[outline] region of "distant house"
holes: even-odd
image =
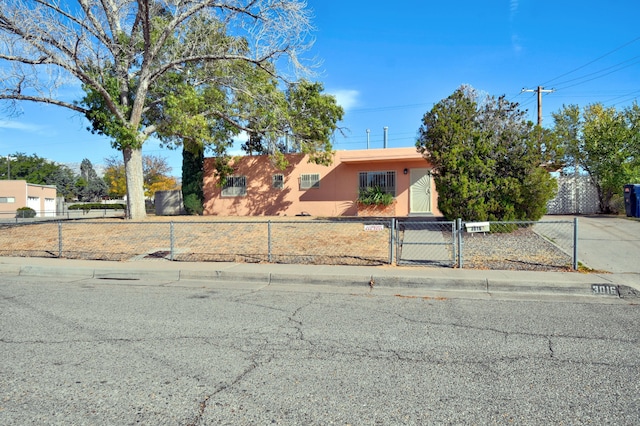
[[[359,189],[369,186],[380,186],[395,196],[395,216],[417,215],[421,216],[440,215],[437,206],[437,197],[429,163],[413,148],[390,148],[384,149],[341,151],[335,152],[332,165],[325,166],[308,163],[308,157],[303,154],[287,154],[289,165],[285,170],[280,170],[273,165],[268,155],[238,157],[233,161],[234,174],[228,177],[225,185],[221,187],[214,172],[215,158],[205,158],[204,190],[205,194],[204,214],[226,216],[293,216],[298,215],[325,216],[358,216],[357,200]]]
[[[56,198],[57,190],[55,186],[31,184],[23,180],[2,180],[0,183],[0,218],[15,217],[17,209],[23,207],[29,207],[36,211],[36,217],[56,216]]]

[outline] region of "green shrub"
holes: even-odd
[[[33,209],[29,207],[22,207],[17,209],[16,214],[16,218],[32,218],[36,217],[36,211]]]
[[[626,214],[625,200],[623,195],[618,194],[614,194],[611,198],[610,202],[609,203],[609,207],[612,213],[617,214]]]
[[[372,187],[368,187],[360,190],[359,195],[357,202],[363,205],[382,205],[387,206],[393,203],[394,199],[393,195],[384,191],[381,187],[377,186]]]
[[[187,214],[194,215],[202,215],[203,211],[203,207],[202,202],[199,198],[197,194],[191,193],[185,197],[183,202],[185,210]]]
[[[67,210],[82,210],[86,212],[92,210],[92,209],[97,210],[126,210],[126,204],[112,204],[90,203],[84,203],[82,204],[74,204],[69,206]]]

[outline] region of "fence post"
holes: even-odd
[[[458,243],[458,266],[461,270],[463,267],[463,230],[462,219],[458,217],[457,221]]]
[[[272,246],[271,235],[271,220],[268,220],[267,224],[268,230],[268,262],[271,263],[272,261],[272,249],[271,244]]]
[[[457,231],[456,220],[451,223],[452,230],[452,238],[451,243],[452,241],[453,258],[453,262],[454,266],[458,266],[458,257],[457,236]]]
[[[396,220],[395,218],[391,218],[390,224],[389,247],[389,264],[391,265],[393,264],[394,256],[394,236],[396,225]]]
[[[174,261],[174,246],[175,242],[174,231],[174,223],[172,220],[170,223],[170,261]]]
[[[573,268],[574,270],[578,270],[578,254],[577,256],[578,248],[578,218],[574,216],[574,235],[573,240],[574,238],[573,245]]]
[[[62,222],[59,221],[58,224],[58,249],[59,253],[58,254],[58,258],[62,258],[63,248],[62,229]]]

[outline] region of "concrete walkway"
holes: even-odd
[[[607,271],[618,274],[624,274],[640,276],[640,220],[621,216],[603,216],[587,216],[578,218],[578,258],[580,262],[594,269]]]
[[[452,267],[455,263],[453,251],[453,238],[451,226],[436,222],[406,222],[402,224],[405,228],[401,233],[398,257],[400,265],[414,265],[429,266]],[[445,239],[445,233],[449,234],[451,238]]]

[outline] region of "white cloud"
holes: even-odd
[[[19,122],[17,121],[12,121],[0,120],[0,129],[7,129],[23,131],[31,133],[41,134],[45,132],[45,128],[42,126],[30,123]]]
[[[328,92],[335,97],[337,102],[345,111],[350,109],[358,105],[358,98],[360,94],[357,90],[342,89],[344,90],[336,90]]]
[[[518,11],[519,5],[519,0],[510,0],[510,19],[513,20]]]
[[[517,34],[513,30],[514,22],[518,13],[519,5],[519,0],[510,0],[510,15],[509,17],[512,28],[512,33],[511,40],[512,48],[515,54],[519,54],[523,48],[519,38]]]
[[[512,43],[512,47],[514,51],[516,54],[521,52],[523,48],[520,42],[520,39],[517,34],[513,34],[511,38]]]

